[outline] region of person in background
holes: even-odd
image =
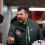
[[[0,28],[1,26],[2,21],[3,23],[4,18],[2,14],[0,14]],[[2,38],[1,35],[2,33],[0,31],[0,43],[2,43],[2,39],[1,41]]]
[[[0,14],[0,24],[3,22],[4,18],[2,14]]]
[[[8,34],[7,45],[32,45],[33,42],[37,40],[42,40],[43,38],[43,34],[40,27],[37,22],[34,21],[28,17],[29,13],[28,15],[28,10],[24,7],[19,7],[17,11],[17,19],[14,21],[10,27]]]

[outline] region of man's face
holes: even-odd
[[[28,13],[27,15],[24,10],[21,10],[17,12],[17,17],[18,21],[22,24],[26,22],[28,17]]]

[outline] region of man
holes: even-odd
[[[19,7],[17,13],[17,19],[13,22],[11,26],[8,34],[8,38],[7,41],[9,45],[12,45],[10,44],[15,45],[32,45],[33,42],[37,40],[41,40],[43,37],[42,31],[41,30],[39,26],[35,21],[31,20],[28,16],[28,10],[24,7]]]

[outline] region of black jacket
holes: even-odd
[[[17,21],[19,20],[14,21],[11,26],[8,34],[8,38],[10,36],[15,38],[15,40],[12,45],[32,45],[33,42],[37,40],[40,40],[44,37],[43,36],[40,26],[37,24],[38,23],[30,19],[28,19],[27,27],[26,30],[24,29],[22,25]]]

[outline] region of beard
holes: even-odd
[[[20,24],[24,24],[26,20],[26,18],[22,19],[24,18],[19,17],[18,20]]]
[[[26,21],[22,19],[18,19],[18,20],[20,24],[24,24],[25,22]]]
[[[22,20],[23,21],[18,23],[23,24],[24,24],[25,20]]]

